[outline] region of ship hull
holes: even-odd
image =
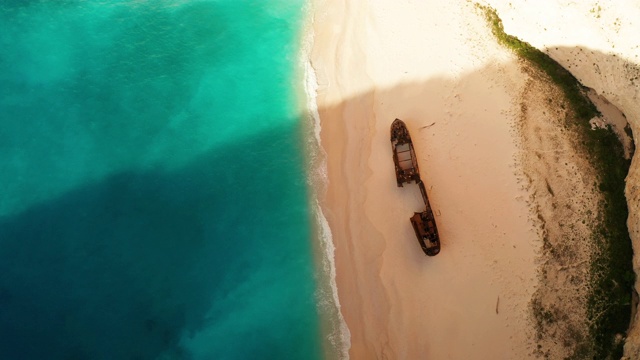
[[[421,179],[416,156],[412,141],[405,123],[399,119],[395,119],[391,126],[390,136],[396,175],[397,186],[402,188],[404,184],[414,182],[418,185],[425,204],[425,210],[422,212],[416,212],[410,219],[414,231],[420,245],[425,254],[429,256],[436,256],[440,251],[440,241],[435,219],[428,197],[427,192]]]

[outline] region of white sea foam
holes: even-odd
[[[340,310],[340,305],[336,281],[335,252],[331,230],[319,202],[318,197],[325,193],[328,184],[326,155],[321,146],[321,126],[317,103],[317,93],[318,85],[315,71],[311,63],[310,55],[314,40],[312,5],[308,5],[307,10],[308,22],[303,41],[302,56],[301,61],[304,67],[307,118],[310,126],[307,144],[307,151],[310,162],[307,182],[312,190],[312,209],[315,219],[317,231],[315,238],[320,242],[319,246],[321,250],[321,273],[318,279],[317,299],[320,312],[326,315],[331,326],[331,330],[327,338],[340,359],[349,359],[350,332]]]

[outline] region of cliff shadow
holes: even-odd
[[[456,302],[439,303],[432,289],[448,289],[459,295],[463,278],[470,281],[465,286],[476,286],[486,290],[476,295],[489,303],[497,315],[501,302],[508,302],[484,276],[495,267],[504,272],[508,289],[522,288],[524,275],[508,266],[495,265],[523,261],[528,256],[535,257],[534,277],[542,276],[545,255],[525,255],[519,251],[503,252],[505,248],[521,248],[521,239],[504,240],[514,236],[513,227],[521,226],[538,228],[538,251],[542,251],[546,221],[561,226],[564,222],[582,221],[586,230],[587,219],[574,219],[576,211],[566,217],[552,207],[554,195],[569,202],[582,196],[577,189],[565,185],[556,195],[548,180],[567,172],[563,185],[569,184],[576,175],[568,175],[576,161],[560,162],[554,157],[545,158],[551,172],[547,178],[521,170],[523,152],[530,155],[554,152],[557,137],[565,125],[589,129],[588,121],[567,118],[567,107],[556,92],[526,92],[527,85],[500,84],[500,79],[511,76],[521,63],[492,64],[454,78],[435,78],[419,83],[409,82],[356,95],[344,101],[319,109],[323,122],[322,141],[331,145],[327,147],[329,186],[324,198],[336,246],[336,262],[340,299],[347,324],[351,324],[351,357],[373,357],[403,349],[435,357],[430,345],[442,340],[442,335],[459,312],[480,322],[474,311],[476,297],[465,308]],[[410,185],[396,187],[388,133],[390,124],[397,117],[407,122],[417,151],[422,178],[426,184],[441,235],[442,252],[434,258],[424,258],[409,222],[411,214],[422,209],[419,192]],[[609,348],[615,336],[626,331],[632,290],[628,279],[631,251],[627,231],[606,231],[605,238],[619,242],[627,250],[620,253],[618,279],[621,301],[614,314],[608,314],[597,341],[609,351],[619,352],[621,341],[616,342],[617,350]],[[548,122],[549,131],[536,132],[542,148],[534,148],[526,140],[516,145],[496,140],[497,132],[505,131],[504,118],[514,116],[514,124],[505,128],[515,139],[522,135],[521,125],[533,116],[543,121],[558,114],[558,122]],[[578,331],[573,325],[562,330],[566,340],[554,354],[579,354],[591,330],[586,326],[588,314],[584,313],[579,320],[584,326]],[[544,333],[525,334],[531,353],[548,351],[547,347],[535,349],[541,336],[550,341],[554,322],[544,322],[545,312],[527,301],[524,311],[535,316]],[[615,193],[618,208],[626,201],[618,196],[623,192],[626,170],[617,169],[610,174],[616,180],[595,191]],[[424,326],[423,340],[408,342],[403,334],[378,330],[398,326],[408,329],[416,322],[430,323]],[[409,298],[429,309],[434,305],[440,313],[428,311],[422,319],[399,309],[400,297]],[[550,288],[562,299],[572,295],[562,285],[572,274],[559,274]],[[612,157],[621,156],[613,136],[595,140],[599,149],[608,149]],[[489,91],[496,86],[505,86],[505,93],[521,91],[515,105]],[[526,192],[511,194],[507,188],[531,189],[532,174],[540,189],[537,201]],[[535,205],[547,199],[551,216],[542,221],[535,217]],[[523,222],[512,217],[519,206],[531,208],[531,217]],[[554,310],[553,320],[561,322],[575,311],[565,307]],[[558,232],[553,240],[562,248],[562,237],[574,232],[567,228]],[[526,103],[522,96],[538,107],[527,118]],[[578,152],[579,161],[593,161],[588,152]],[[545,77],[528,72],[529,81],[536,82]],[[592,204],[583,211],[593,214],[600,205]],[[321,93],[330,82],[319,79]],[[481,262],[470,268],[467,263],[477,257]],[[605,60],[613,56],[593,51]],[[438,327],[441,333],[427,330],[431,326]],[[575,243],[584,242],[585,238],[577,236]],[[590,263],[580,269],[590,272]],[[577,137],[566,142],[575,146]],[[450,314],[451,318],[445,320],[443,313]],[[495,207],[505,210],[497,214]]]
[[[59,196],[0,219],[0,328],[4,334],[0,346],[0,355],[5,358],[96,359],[116,358],[125,359],[224,357],[251,357],[256,354],[277,358],[287,355],[303,358],[307,352],[317,352],[318,340],[312,265],[310,249],[305,184],[285,179],[300,176],[302,157],[297,139],[291,135],[296,128],[276,127],[269,131],[230,143],[199,156],[185,166],[171,170],[160,168],[121,171],[94,182],[79,186]]]

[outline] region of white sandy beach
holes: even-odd
[[[327,154],[328,190],[320,202],[333,232],[339,300],[351,337],[349,356],[353,359],[520,359],[537,357],[543,351],[552,356],[566,357],[567,348],[552,349],[559,342],[548,336],[541,351],[530,309],[534,292],[540,301],[571,303],[571,295],[576,299],[574,311],[564,325],[584,327],[584,285],[565,292],[539,284],[541,270],[557,288],[586,275],[590,250],[580,243],[590,230],[579,225],[569,234],[562,224],[589,220],[586,210],[598,206],[591,171],[582,160],[571,135],[555,130],[565,113],[549,105],[554,92],[524,68],[515,56],[498,45],[480,12],[469,1],[315,0],[314,45],[311,58],[318,82],[317,100],[321,122],[321,144]],[[628,41],[630,32],[639,27],[624,16],[637,13],[640,7],[629,2],[602,5],[551,0],[540,2],[488,0],[504,18],[506,30],[547,52],[586,84],[624,111],[634,131],[640,109],[634,101],[639,91],[626,71],[639,49]],[[435,257],[425,257],[413,233],[408,217],[423,207],[417,185],[396,188],[388,128],[395,117],[404,120],[410,130],[441,236],[442,252]],[[552,262],[540,263],[543,234],[553,242],[567,239],[577,251],[571,266]],[[607,101],[601,101],[604,117],[623,119]],[[610,56],[617,34],[627,34],[617,47],[625,56]],[[613,16],[619,16],[612,27],[601,22]],[[597,51],[586,51],[591,43]]]
[[[533,329],[528,319],[528,303],[536,287],[536,250],[541,246],[526,202],[527,196],[516,163],[517,143],[513,126],[517,112],[511,111],[522,77],[514,56],[497,45],[483,19],[467,1],[442,1],[418,2],[329,0],[316,4],[314,50],[311,58],[318,80],[318,102],[322,127],[322,147],[327,151],[329,187],[322,204],[332,230],[336,251],[337,282],[342,311],[351,333],[351,359],[395,358],[414,359],[476,358],[497,359],[526,358],[531,352]],[[388,129],[394,118],[403,118],[412,134],[423,179],[428,189],[441,237],[443,251],[434,258],[425,257],[414,235],[408,218],[422,207],[418,187],[414,186],[396,187]]]

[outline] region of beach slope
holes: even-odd
[[[341,309],[351,333],[350,356],[355,359],[376,358],[472,358],[481,353],[486,358],[527,358],[532,352],[534,328],[529,318],[529,302],[537,284],[536,251],[539,247],[539,234],[529,206],[527,184],[518,166],[518,141],[516,128],[519,112],[514,109],[525,79],[516,57],[496,44],[482,15],[467,1],[396,2],[392,1],[369,2],[328,0],[316,3],[314,22],[315,38],[312,60],[318,81],[317,98],[322,128],[321,144],[326,152],[329,186],[321,202],[333,233]],[[424,257],[408,218],[424,207],[417,185],[396,186],[388,128],[396,117],[405,121],[411,134],[440,233],[442,250],[436,257]]]

